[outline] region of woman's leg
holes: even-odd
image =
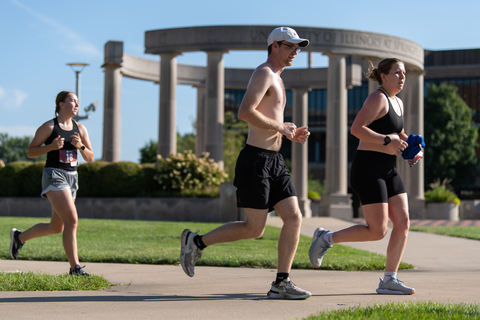
[[[408,198],[406,192],[389,198],[389,217],[392,222],[393,227],[387,250],[386,271],[397,272],[400,263],[406,246],[409,228],[410,225],[408,209]]]
[[[35,225],[19,234],[19,239],[22,243],[35,238],[61,233],[64,227],[62,219],[58,215],[52,207],[52,215],[51,219],[49,223],[40,223]]]
[[[366,225],[357,225],[334,232],[332,238],[335,243],[350,242],[375,241],[383,239],[388,231],[388,223],[389,205],[386,203],[376,203],[362,206],[366,223]]]
[[[63,244],[65,252],[71,268],[74,269],[76,265],[79,265],[79,261],[77,251],[77,247],[76,234],[78,222],[78,217],[74,200],[70,189],[66,189],[59,191],[50,191],[46,194],[52,206],[53,210],[59,217],[62,221],[64,226],[63,235]]]

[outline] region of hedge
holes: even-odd
[[[79,181],[78,197],[149,197],[176,196],[171,194],[166,194],[162,189],[160,184],[154,178],[158,173],[154,164],[139,164],[131,162],[116,162],[112,163],[103,161],[95,161],[92,163],[86,163],[79,165],[78,169]],[[41,180],[43,168],[46,163],[20,162],[12,162],[0,169],[0,197],[33,197],[40,196],[41,190]]]
[[[16,162],[12,162],[8,164],[2,169],[0,171],[0,196],[9,197],[14,197],[23,196],[23,185],[22,176],[20,173],[22,170],[32,165],[34,162],[18,161]],[[37,180],[39,185],[41,190],[41,180]],[[38,194],[39,196],[42,190]]]

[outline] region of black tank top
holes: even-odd
[[[367,127],[380,134],[389,134],[394,132],[399,133],[403,130],[404,124],[404,119],[403,114],[400,116],[396,113],[392,106],[391,102],[386,93],[380,90],[387,98],[389,106],[388,112],[382,117],[372,122],[372,123]]]
[[[45,145],[51,144],[55,138],[57,138],[60,134],[60,137],[65,139],[63,148],[59,150],[54,150],[47,153],[47,159],[45,167],[54,168],[60,169],[68,171],[76,171],[78,166],[77,157],[77,151],[76,147],[71,144],[72,138],[69,136],[79,134],[78,124],[73,120],[73,129],[70,131],[66,131],[60,128],[58,123],[57,118],[54,118],[54,127],[52,133],[45,142]]]

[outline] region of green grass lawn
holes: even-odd
[[[77,236],[79,256],[82,262],[101,262],[155,264],[179,264],[180,234],[186,227],[194,231],[199,228],[203,234],[222,224],[215,223],[171,222],[91,219],[80,219]],[[409,302],[361,307],[325,312],[310,316],[305,320],[337,319],[480,319],[480,311],[478,306],[461,304],[444,304],[432,302]],[[207,249],[196,265],[213,266],[267,268],[276,268],[277,246],[280,229],[268,226],[262,238],[215,245]],[[59,275],[29,273],[0,273],[0,291],[49,290],[98,290],[111,287],[110,283],[102,277],[95,276],[85,277],[74,277],[66,274]],[[385,263],[385,256],[336,244],[325,257],[321,269],[332,270],[383,270]],[[20,250],[20,259],[55,261],[66,261],[61,235],[54,235],[31,240]],[[11,259],[8,252],[10,231],[13,227],[24,230],[37,223],[47,221],[49,218],[0,217],[0,259]],[[480,227],[420,227],[412,227],[412,230],[438,233],[475,239],[479,239]],[[292,268],[312,269],[307,253],[311,243],[311,237],[302,236]],[[400,269],[409,269],[414,267],[402,262]]]
[[[78,252],[81,263],[93,262],[156,264],[178,264],[180,252],[180,234],[186,227],[194,231],[199,228],[202,234],[208,232],[222,224],[216,223],[173,222],[124,220],[80,219],[77,234]],[[197,265],[204,266],[244,267],[261,268],[277,268],[277,247],[280,229],[275,227],[267,226],[264,234],[261,238],[216,245],[207,248]],[[356,271],[361,270],[383,270],[385,265],[385,256],[336,244],[325,257],[321,269],[330,270]],[[61,234],[29,240],[19,253],[19,259],[54,261],[67,261],[62,245]],[[14,227],[20,230],[24,230],[37,223],[49,220],[44,218],[0,217],[0,259],[11,259],[9,255],[9,231]],[[308,258],[308,252],[311,242],[311,237],[302,236],[292,268],[303,269],[313,269]],[[412,269],[412,265],[402,263],[400,269]]]
[[[410,231],[416,231],[449,236],[458,237],[476,240],[480,240],[480,226],[411,226]]]
[[[480,307],[476,305],[460,304],[448,304],[432,302],[409,302],[405,303],[391,303],[383,305],[376,305],[372,307],[356,307],[320,313],[304,318],[306,320],[354,320],[359,319],[370,320],[409,319],[421,320],[442,319],[440,320],[480,319]]]
[[[101,276],[92,275],[88,276],[72,276],[67,274],[59,275],[53,275],[49,274],[28,272],[26,273],[18,273],[20,272],[10,273],[0,272],[0,291],[63,291],[86,290],[99,290],[109,288],[114,285]]]

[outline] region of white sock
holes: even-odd
[[[387,283],[391,278],[396,278],[397,276],[397,272],[393,272],[385,271],[384,274],[383,283]]]
[[[332,245],[336,242],[333,241],[333,232],[329,232],[323,235],[323,239],[330,245]]]

